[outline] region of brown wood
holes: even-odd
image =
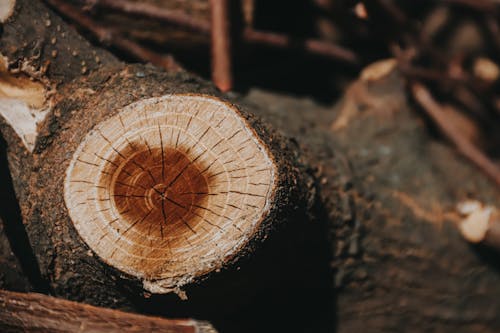
[[[229,2],[226,0],[210,0],[211,10],[211,40],[212,62],[212,79],[214,83],[221,91],[226,92],[232,89],[232,69],[231,65],[232,61],[231,56],[230,28],[229,11]]]
[[[303,202],[308,193],[307,174],[300,171],[299,156],[285,139],[253,116],[246,107],[233,105],[210,84],[184,72],[163,72],[151,66],[122,64],[103,51],[95,51],[54,14],[37,2],[18,0],[15,16],[4,28],[0,51],[14,63],[21,58],[36,67],[40,59],[31,60],[32,47],[16,45],[16,53],[11,51],[14,39],[35,38],[51,41],[50,35],[65,32],[65,43],[76,52],[62,55],[76,58],[102,54],[102,60],[86,64],[86,72],[55,60],[40,78],[50,88],[59,83],[47,102],[47,114],[35,127],[34,147],[27,148],[7,118],[0,118],[0,126],[8,144],[8,154],[14,185],[19,198],[22,217],[43,277],[49,281],[56,295],[104,306],[131,308],[135,299],[142,301],[150,294],[175,292],[183,298],[189,297],[189,287],[216,275],[234,271],[243,260],[255,252],[275,231],[289,224],[295,228],[305,209]],[[45,17],[51,23],[40,28],[39,35],[32,36],[24,26],[30,15]],[[263,283],[246,279],[243,273],[235,272],[234,282]],[[215,300],[230,309],[231,303],[212,295]],[[54,70],[66,75],[54,76]],[[46,22],[34,20],[34,24]]]
[[[93,20],[93,19],[80,13],[77,8],[64,1],[58,0],[45,0],[48,4],[56,8],[60,13],[74,21],[84,28],[92,32],[102,43],[113,46],[130,55],[138,60],[149,62],[161,68],[172,71],[180,70],[180,65],[175,62],[171,56],[167,55],[162,55],[143,47],[132,40],[122,36],[114,30],[101,25]],[[82,71],[86,70],[86,66],[82,66]]]
[[[151,332],[174,333],[216,333],[216,331],[208,322],[198,321],[191,319],[169,319],[140,315],[73,302],[35,293],[22,293],[0,290],[0,331],[5,332],[56,332],[60,333],[67,332],[100,332],[104,333],[121,332]]]
[[[438,124],[439,128],[454,145],[456,146],[460,153],[469,159],[488,176],[500,187],[500,167],[486,156],[485,154],[464,136],[461,133],[460,128],[456,128],[454,124],[449,121],[444,114],[443,107],[439,105],[439,103],[435,101],[429,91],[422,85],[418,83],[413,83],[412,90],[414,97],[429,115]]]
[[[335,109],[320,107],[310,101],[253,91],[246,96],[232,99],[234,115],[240,115],[249,136],[260,142],[276,167],[276,182],[270,208],[250,241],[223,265],[172,291],[189,296],[187,302],[177,302],[175,307],[167,307],[168,295],[161,295],[144,288],[143,279],[104,261],[95,244],[80,235],[78,219],[73,217],[64,194],[69,165],[77,165],[79,147],[98,154],[85,155],[91,164],[118,166],[98,169],[114,175],[102,178],[107,185],[104,190],[126,191],[112,180],[128,178],[116,170],[138,171],[150,155],[132,154],[129,164],[119,158],[128,145],[116,146],[105,130],[101,136],[97,130],[112,123],[111,133],[127,127],[119,119],[128,108],[146,104],[146,116],[138,112],[136,119],[143,127],[134,125],[157,144],[153,153],[156,178],[162,174],[162,142],[172,135],[170,131],[156,132],[167,120],[152,121],[158,108],[169,108],[160,102],[173,94],[193,93],[226,104],[228,99],[208,83],[190,74],[162,72],[152,66],[126,65],[84,41],[53,14],[37,2],[19,0],[15,14],[4,27],[0,50],[14,65],[23,59],[27,64],[20,73],[53,88],[47,118],[38,125],[32,154],[9,124],[0,120],[1,132],[8,144],[9,164],[24,223],[42,274],[55,295],[97,305],[155,313],[182,313],[230,324],[228,313],[238,313],[240,321],[233,321],[233,331],[243,332],[320,331],[326,327],[342,332],[440,331],[445,332],[498,332],[500,325],[500,280],[497,257],[481,246],[472,246],[463,240],[458,228],[460,220],[455,208],[457,203],[471,196],[488,205],[496,205],[500,201],[498,190],[475,168],[429,133],[420,115],[407,100],[405,81],[397,68],[390,63],[375,73],[366,73],[351,86]],[[53,34],[58,34],[57,25],[66,33],[66,44],[84,58],[74,62],[72,52],[61,52],[63,58],[43,67],[51,58],[49,43]],[[160,183],[158,192],[149,190],[148,201],[135,205],[116,201],[118,206],[142,209],[152,202],[156,203],[158,223],[163,223],[161,202],[170,195]],[[199,164],[188,167],[191,181],[203,187],[205,179],[198,178]],[[93,62],[83,74],[80,62],[92,59],[94,51],[104,59],[100,65]],[[295,247],[294,237],[305,237],[311,229],[322,230],[317,236]],[[330,239],[329,256],[316,248],[326,234]],[[105,202],[108,197],[83,194],[82,201]],[[193,139],[212,135],[201,125],[194,133]],[[98,175],[91,166],[80,166],[93,181]],[[178,233],[191,231],[177,219]],[[198,110],[194,106],[174,113],[189,114]],[[330,126],[344,114],[342,126]],[[172,205],[170,210],[181,215],[182,208]],[[51,20],[49,28],[36,16]],[[122,226],[115,234],[129,236]],[[290,139],[286,139],[271,128],[278,128]],[[221,221],[222,217],[211,216],[210,222]],[[108,242],[108,249],[121,242]],[[228,141],[234,132],[223,134]],[[168,151],[170,157],[183,157]],[[145,231],[140,227],[131,234]]]
[[[80,143],[67,169],[64,184],[65,205],[75,228],[88,246],[105,262],[118,269],[142,280],[144,289],[155,293],[170,292],[211,271],[221,268],[245,246],[265,218],[275,194],[276,166],[263,143],[258,139],[234,106],[210,96],[176,94],[157,98],[145,99],[129,105],[111,118],[99,123]]]
[[[318,182],[319,203],[326,215],[331,247],[331,266],[334,274],[328,276],[335,287],[335,310],[335,325],[337,332],[392,332],[396,331],[415,332],[435,331],[448,332],[497,332],[500,326],[498,297],[500,282],[498,271],[498,255],[480,244],[472,245],[465,241],[459,231],[461,218],[456,209],[456,204],[471,197],[487,205],[498,206],[500,194],[493,183],[464,158],[430,134],[419,113],[408,101],[403,76],[394,68],[390,71],[360,78],[350,86],[335,108],[322,107],[302,98],[284,98],[277,94],[255,91],[244,99],[257,106],[255,112],[299,142]],[[330,125],[345,113],[351,115],[343,127],[332,130]],[[292,305],[304,310],[308,307],[292,301]],[[309,323],[320,318],[309,313]],[[271,114],[265,109],[270,105],[276,110]],[[292,290],[301,290],[296,284]],[[313,289],[308,292],[326,292]]]

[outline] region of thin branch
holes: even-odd
[[[183,68],[169,55],[165,56],[149,50],[130,40],[118,34],[111,29],[103,27],[87,16],[82,14],[79,10],[66,2],[62,0],[45,0],[48,4],[59,12],[64,16],[69,18],[96,36],[98,40],[102,43],[111,45],[132,56],[138,59],[146,62],[150,62],[155,65],[169,71],[178,71]]]
[[[210,0],[212,25],[211,34],[212,64],[212,79],[215,85],[223,92],[229,91],[232,87],[231,58],[230,33],[229,11],[228,0]]]
[[[317,39],[306,39],[304,42],[284,34],[254,30],[250,28],[245,30],[241,38],[246,42],[250,43],[267,45],[282,48],[289,48],[300,47],[306,52],[324,56],[354,64],[359,63],[358,56],[351,50],[335,44]],[[211,23],[203,19],[192,17],[183,13],[163,8],[155,5],[143,3],[133,3],[127,0],[86,0],[89,4],[127,13],[139,15],[157,19],[167,23],[175,24],[179,26],[191,29],[207,35],[211,33]]]
[[[196,31],[205,33],[209,33],[211,28],[209,22],[195,18],[179,10],[173,10],[157,6],[149,3],[141,2],[134,2],[126,0],[88,0],[86,1],[91,7],[98,6],[103,8],[107,8],[126,13],[147,17],[160,20]]]
[[[353,64],[358,64],[359,62],[358,56],[352,51],[348,49],[335,44],[316,39],[306,39],[302,41],[293,38],[287,35],[278,33],[260,31],[251,29],[246,29],[243,35],[243,39],[248,42],[267,45],[282,48],[291,48],[298,47],[309,53],[321,55],[344,61]]]
[[[471,161],[487,175],[495,181],[496,185],[500,187],[500,168],[492,161],[488,157],[466,138],[460,132],[453,124],[449,122],[444,111],[442,106],[436,101],[428,89],[419,83],[414,83],[411,87],[413,96],[423,109],[437,125],[445,137],[453,143],[461,154]]]

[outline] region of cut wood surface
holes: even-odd
[[[234,106],[209,96],[183,95],[169,95],[159,98],[146,99],[130,105],[97,126],[86,136],[75,152],[68,169],[65,184],[65,202],[74,226],[91,249],[110,265],[143,280],[145,289],[155,293],[171,291],[212,270],[219,269],[250,240],[269,211],[275,188],[276,168],[265,147]]]
[[[252,284],[265,285],[263,281],[274,274],[266,274],[250,280],[242,271],[243,261],[258,252],[277,230],[300,225],[312,195],[310,176],[304,172],[299,150],[276,131],[252,115],[248,106],[234,104],[211,84],[185,72],[166,72],[149,65],[126,65],[99,49],[94,49],[40,2],[18,0],[14,17],[5,25],[0,45],[0,52],[9,58],[9,64],[24,62],[38,70],[40,58],[33,58],[30,43],[15,44],[14,40],[38,39],[42,43],[51,43],[50,35],[64,32],[64,43],[73,50],[66,64],[44,52],[40,57],[50,62],[50,67],[37,78],[52,88],[47,115],[38,125],[32,148],[28,151],[9,120],[0,116],[0,128],[8,146],[8,158],[24,224],[43,279],[48,281],[54,295],[103,306],[137,309],[135,302],[144,302],[152,294],[174,292],[182,298],[190,297],[192,288],[198,287],[200,292],[211,291],[213,301],[228,309],[233,306],[211,288],[203,288],[196,283],[209,283],[215,275],[231,274],[230,283],[217,282],[227,295],[239,299],[228,290],[244,281],[249,292]],[[266,256],[260,254],[254,262],[269,261],[274,247],[270,245]],[[26,21],[33,22],[36,33],[31,35],[24,25]],[[80,58],[86,70],[73,66],[72,58]],[[271,271],[280,272],[279,265],[272,264]],[[154,306],[166,309],[159,300]],[[45,21],[36,20],[41,14]]]
[[[85,332],[92,333],[148,332],[171,333],[216,333],[216,331],[208,322],[198,321],[190,319],[166,319],[158,317],[152,317],[97,307],[34,293],[22,293],[0,290],[0,330],[5,333],[10,332],[53,332],[62,333]]]

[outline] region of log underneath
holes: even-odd
[[[167,319],[133,314],[69,301],[34,293],[19,293],[0,290],[0,331],[5,332],[55,332],[59,333],[86,332],[118,333],[123,332],[151,332],[174,333],[216,333],[216,331],[208,322],[198,321],[190,319]]]
[[[272,105],[274,113],[262,115],[276,127],[284,129],[286,134],[295,138],[306,153],[318,179],[322,205],[328,217],[333,273],[330,280],[336,291],[335,317],[337,332],[498,332],[500,328],[500,301],[500,280],[498,254],[480,245],[471,246],[461,236],[458,226],[462,218],[456,210],[456,205],[467,199],[475,199],[486,205],[498,205],[500,194],[493,184],[476,168],[430,134],[427,127],[406,98],[405,83],[398,71],[393,70],[376,79],[360,79],[352,85],[334,109],[320,107],[308,101],[258,92],[248,95],[247,100],[260,106]],[[341,128],[330,130],[330,124],[339,119],[348,119]]]

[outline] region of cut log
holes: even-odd
[[[211,271],[223,268],[224,264],[236,256],[261,229],[261,224],[268,214],[276,193],[276,167],[269,151],[235,107],[207,95],[167,95],[159,98],[143,99],[126,107],[113,116],[94,127],[78,146],[68,167],[64,183],[65,203],[74,226],[88,246],[104,261],[121,271],[141,279],[146,290],[155,293],[162,293],[174,290]]]
[[[56,16],[37,2],[18,0],[14,17],[5,27],[6,37],[0,44],[0,52],[9,57],[9,63],[29,62],[34,66],[31,47],[15,44],[17,52],[12,52],[13,30],[20,29],[18,40],[38,38],[43,45],[52,30],[38,27],[43,22],[26,18],[37,13],[66,33],[66,43],[84,57],[103,53],[101,63],[82,71],[56,61],[38,79],[50,87],[57,86],[50,94],[48,114],[38,126],[32,152],[26,148],[11,122],[0,119],[0,124],[9,149],[9,162],[25,225],[42,274],[50,283],[56,295],[100,305],[130,308],[131,299],[161,293],[175,292],[184,299],[187,286],[223,271],[232,271],[244,259],[261,247],[262,242],[283,226],[301,222],[310,195],[307,174],[299,175],[303,168],[296,148],[249,113],[247,107],[232,105],[212,85],[186,73],[167,73],[150,66],[123,64],[102,51],[95,50],[74,33]],[[28,35],[27,29],[16,26],[34,21],[35,36]]]
[[[456,211],[456,204],[473,198],[486,205],[498,206],[500,194],[495,185],[474,166],[430,133],[418,113],[407,100],[404,81],[395,67],[381,76],[357,79],[334,109],[321,107],[307,100],[258,91],[250,93],[246,100],[260,106],[254,110],[266,120],[298,141],[317,178],[321,205],[325,212],[331,244],[331,287],[335,286],[335,308],[328,310],[335,314],[335,328],[337,332],[498,332],[500,325],[499,312],[500,277],[497,253],[480,244],[472,245],[464,240],[459,229],[462,218]],[[349,113],[342,127],[332,131],[329,125]],[[317,315],[309,314],[309,322],[322,319]],[[322,329],[329,331],[324,318]],[[321,292],[309,286],[310,292]],[[273,112],[266,111],[266,106],[271,106]],[[294,305],[305,311],[306,306]],[[296,327],[290,331],[301,331]]]
[[[470,331],[499,332],[500,294],[499,259],[483,248],[464,242],[458,227],[455,205],[470,196],[488,205],[496,205],[500,195],[492,184],[448,147],[434,140],[405,97],[405,83],[395,67],[360,78],[333,112],[298,99],[252,94],[231,106],[211,85],[187,73],[163,73],[150,66],[125,65],[110,57],[105,65],[90,68],[84,74],[71,65],[52,63],[40,80],[59,83],[51,98],[52,106],[44,122],[40,124],[31,154],[6,122],[0,128],[8,144],[11,173],[25,223],[42,274],[50,283],[55,295],[90,303],[163,314],[180,313],[187,302],[168,308],[162,301],[168,296],[150,292],[187,289],[190,300],[206,300],[197,310],[225,325],[233,319],[233,331],[329,331],[336,327],[338,332],[372,331],[371,332],[410,331],[470,332]],[[241,124],[221,136],[226,147],[235,150],[245,147],[259,154],[261,162],[276,171],[263,186],[269,188],[269,211],[254,211],[255,232],[242,240],[240,249],[225,256],[209,256],[218,252],[214,241],[231,242],[227,235],[243,235],[233,229],[229,234],[201,220],[194,212],[225,227],[221,206],[234,214],[242,207],[237,201],[220,203],[191,194],[191,200],[178,202],[179,191],[194,185],[212,190],[202,145],[225,158],[211,128],[224,125],[212,124],[210,108],[180,108],[170,118],[169,103],[161,103],[181,97],[179,94],[196,93],[200,107],[208,100],[214,101],[218,112]],[[13,41],[15,30],[23,41],[30,30],[20,25],[35,21],[27,18],[34,13],[69,28],[36,2],[18,0],[19,6],[4,28],[4,36],[11,36],[0,43],[0,51],[10,58],[9,64],[30,58],[31,49]],[[312,255],[303,248],[277,252],[271,244],[284,244],[314,228],[320,229],[318,221],[327,223],[331,242],[331,259]],[[167,247],[178,251],[200,245],[196,252],[211,246],[213,253],[206,252],[214,267],[181,272],[188,279],[172,279],[162,268],[175,267]],[[141,244],[145,233],[151,239],[174,236],[176,243],[152,252]],[[136,265],[138,249],[146,253],[161,253],[167,259],[153,271],[147,259],[144,265]],[[191,145],[173,152],[170,139],[178,133],[170,124],[183,125],[185,136],[178,138]],[[77,37],[67,42],[87,55],[96,50]],[[163,208],[168,206],[174,232],[166,236]],[[182,221],[183,217],[194,230],[207,228],[207,234],[219,236],[202,241],[203,233],[194,234]],[[69,186],[82,169],[86,178],[80,188]],[[165,152],[184,162],[185,167],[173,167]],[[279,279],[268,279],[285,262],[289,262]],[[333,268],[333,274],[310,272],[321,265]],[[111,254],[116,245],[127,249],[129,256]],[[284,139],[266,125],[280,129],[293,140]],[[230,302],[222,295],[245,290],[245,298],[236,293]],[[335,115],[344,115],[332,132],[330,125]],[[220,305],[234,308],[233,317],[226,316]],[[178,172],[167,176],[177,178],[172,188],[167,177],[166,169]],[[295,227],[294,233],[274,232],[285,226]],[[127,116],[131,109],[147,110],[136,114],[137,119]],[[51,39],[37,33],[43,46]],[[248,228],[251,224],[239,219],[238,227]],[[185,217],[187,204],[197,209]],[[93,228],[106,248],[86,228]],[[320,243],[320,238],[306,244],[312,248]],[[152,163],[151,176],[143,164]],[[90,219],[78,210],[88,208]],[[190,123],[187,115],[200,112]],[[257,292],[255,281],[266,287]],[[150,217],[155,208],[156,225]],[[121,213],[110,215],[117,206]],[[259,122],[251,114],[255,114],[265,121]],[[251,254],[252,260],[240,260]]]
[[[216,333],[216,331],[208,322],[198,321],[190,319],[167,319],[134,314],[77,303],[35,293],[22,293],[0,290],[0,328],[2,332],[56,332],[60,333],[85,332],[117,333],[122,332],[151,332],[174,333]]]

